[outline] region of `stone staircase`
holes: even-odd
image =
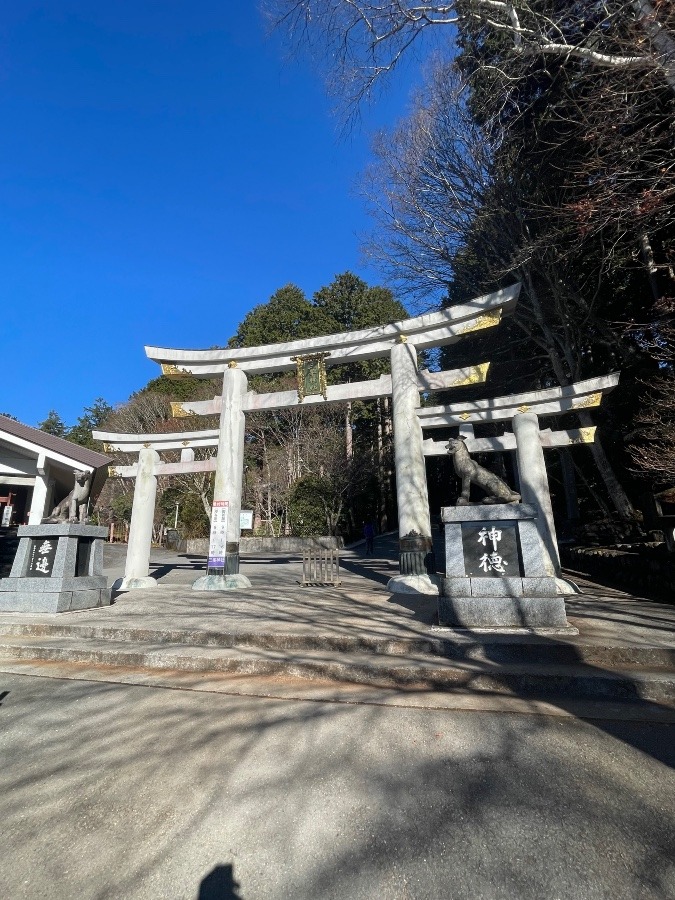
[[[648,702],[670,709],[675,707],[675,650],[664,647],[583,644],[542,637],[477,635],[438,629],[423,637],[375,636],[348,634],[278,632],[272,626],[253,631],[145,628],[97,624],[0,622],[0,669],[26,663],[53,663],[105,667],[110,681],[115,681],[115,671],[204,673],[234,676],[274,676],[413,691],[431,691],[541,699],[566,698],[631,703]]]

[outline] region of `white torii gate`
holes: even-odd
[[[178,350],[146,347],[147,356],[161,364],[163,374],[178,378],[188,375],[205,378],[223,375],[223,395],[212,400],[173,405],[175,414],[194,415],[220,413],[215,471],[214,508],[227,508],[222,574],[199,579],[194,586],[199,589],[232,589],[250,584],[239,572],[240,512],[243,462],[245,411],[256,409],[269,409],[301,403],[317,403],[392,395],[393,405],[394,443],[402,574],[390,580],[390,590],[435,590],[426,572],[424,560],[431,547],[431,532],[421,426],[416,414],[420,404],[420,392],[485,381],[487,364],[444,373],[418,372],[417,350],[451,344],[472,333],[498,324],[503,313],[513,311],[521,287],[517,285],[444,310],[391,324],[353,332],[251,348],[204,350]],[[351,385],[325,386],[321,394],[299,397],[294,391],[260,395],[247,390],[247,373],[257,374],[295,370],[299,361],[318,357],[325,367],[390,356],[392,375]],[[161,464],[157,439],[169,450],[166,438],[192,440],[184,435],[125,436],[96,432],[94,436],[112,449],[139,453],[135,495],[139,492],[139,478],[149,484]],[[132,528],[138,505],[134,499],[129,557],[145,559],[145,552],[131,553],[131,541],[149,551],[147,521],[142,529]],[[120,589],[143,586],[140,564],[134,572],[127,570]]]
[[[125,434],[97,431],[93,433],[95,438],[104,442],[107,451],[139,455],[138,462],[131,465],[109,466],[110,477],[137,478],[135,490],[126,566],[124,579],[115,585],[115,589],[122,590],[154,586],[154,580],[148,577],[149,561],[157,481],[157,476],[217,471],[217,456],[197,461],[194,457],[194,448],[218,448],[220,432],[218,428],[199,431],[152,434]],[[431,373],[426,370],[418,372],[418,391],[473,384],[484,381],[490,364],[486,363],[448,371]],[[282,408],[299,404],[297,391],[264,394],[246,393],[243,406],[245,410]],[[382,376],[378,379],[337,386],[341,390],[328,396],[328,403],[343,400],[344,388],[352,386],[356,389],[353,395],[374,397],[386,396],[392,392],[391,376]],[[209,414],[222,408],[222,399],[218,397],[202,403],[171,404],[179,410],[182,406],[199,408],[199,412],[182,413],[190,416]],[[160,452],[181,450],[181,459],[178,463],[161,461]],[[306,397],[302,403],[317,404],[324,401],[321,395]],[[265,406],[259,406],[260,397]]]

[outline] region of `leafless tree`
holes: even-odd
[[[633,437],[631,452],[636,470],[657,487],[672,487],[675,483],[675,456],[672,451],[675,446],[675,381],[672,370],[645,386],[645,393],[650,402],[646,403],[640,413],[638,425]]]
[[[380,228],[370,248],[388,274],[428,301],[430,289],[462,291],[471,297],[514,276],[523,282],[521,298],[512,322],[527,346],[538,348],[553,379],[563,386],[583,376],[595,352],[618,368],[627,349],[616,331],[602,318],[597,308],[597,284],[585,284],[578,272],[578,259],[562,254],[550,231],[532,232],[528,223],[531,218],[511,154],[496,152],[505,140],[495,127],[488,130],[479,127],[465,103],[465,84],[451,66],[439,64],[428,87],[419,93],[412,114],[390,135],[383,136],[376,147],[378,160],[368,173],[367,194]],[[627,519],[634,513],[599,440],[592,447],[593,456],[616,508]],[[475,265],[466,265],[467,257],[477,260]],[[581,424],[590,424],[586,413]]]
[[[267,0],[266,6],[273,23],[284,27],[293,43],[308,43],[330,50],[330,60],[340,77],[340,88],[352,101],[362,99],[382,76],[392,71],[422,37],[433,31],[446,46],[454,44],[458,28],[479,25],[490,31],[507,35],[513,57],[541,56],[565,60],[577,60],[597,69],[626,70],[657,73],[675,93],[675,14],[671,0],[593,0],[556,4],[534,0],[454,0],[420,3],[415,0]]]

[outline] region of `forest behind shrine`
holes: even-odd
[[[597,409],[558,420],[558,427],[598,426],[595,444],[570,452],[581,522],[611,522],[619,532],[638,528],[643,494],[675,487],[675,383],[673,376],[675,265],[673,205],[675,192],[675,10],[669,2],[464,2],[437,4],[347,2],[343,0],[278,0],[269,3],[271,18],[300,52],[310,51],[349,117],[407,60],[421,67],[422,81],[398,124],[375,140],[372,165],[363,180],[363,194],[375,220],[368,250],[390,288],[371,286],[347,272],[309,298],[289,284],[247,315],[228,345],[242,347],[344,331],[404,319],[408,307],[419,311],[462,302],[520,280],[523,286],[515,315],[423,362],[442,369],[491,360],[487,384],[462,390],[462,400],[551,387],[620,370],[620,385]],[[387,529],[395,520],[389,400],[300,408],[247,415],[244,507],[254,509],[259,528],[267,533],[359,533],[366,517]],[[85,413],[85,424],[126,433],[216,427],[215,420],[170,418],[170,401],[212,397],[221,390],[215,382],[157,378],[112,412],[102,400]],[[158,515],[173,523],[176,504],[186,534],[207,533],[212,475],[161,478]],[[432,514],[457,493],[447,460],[427,461]],[[128,516],[133,486],[112,478],[98,506],[116,517]],[[569,518],[569,477],[564,497],[560,451],[547,454],[555,511]],[[329,369],[331,383],[377,378],[389,364],[381,361]],[[250,378],[251,390],[282,390],[295,386],[292,376]],[[86,443],[86,428],[67,430],[55,413],[42,426]],[[503,471],[509,463],[494,455],[482,462]],[[454,394],[422,398],[426,404],[460,399]]]

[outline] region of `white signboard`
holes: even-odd
[[[251,530],[253,527],[253,510],[240,510],[240,530]]]
[[[2,515],[2,527],[9,527],[11,523],[12,516],[13,510],[13,506],[7,505],[3,508]]]
[[[227,529],[229,513],[229,501],[214,501],[212,507],[212,511],[210,537],[208,560],[207,564],[208,568],[224,568],[225,564],[225,560],[227,536]]]

